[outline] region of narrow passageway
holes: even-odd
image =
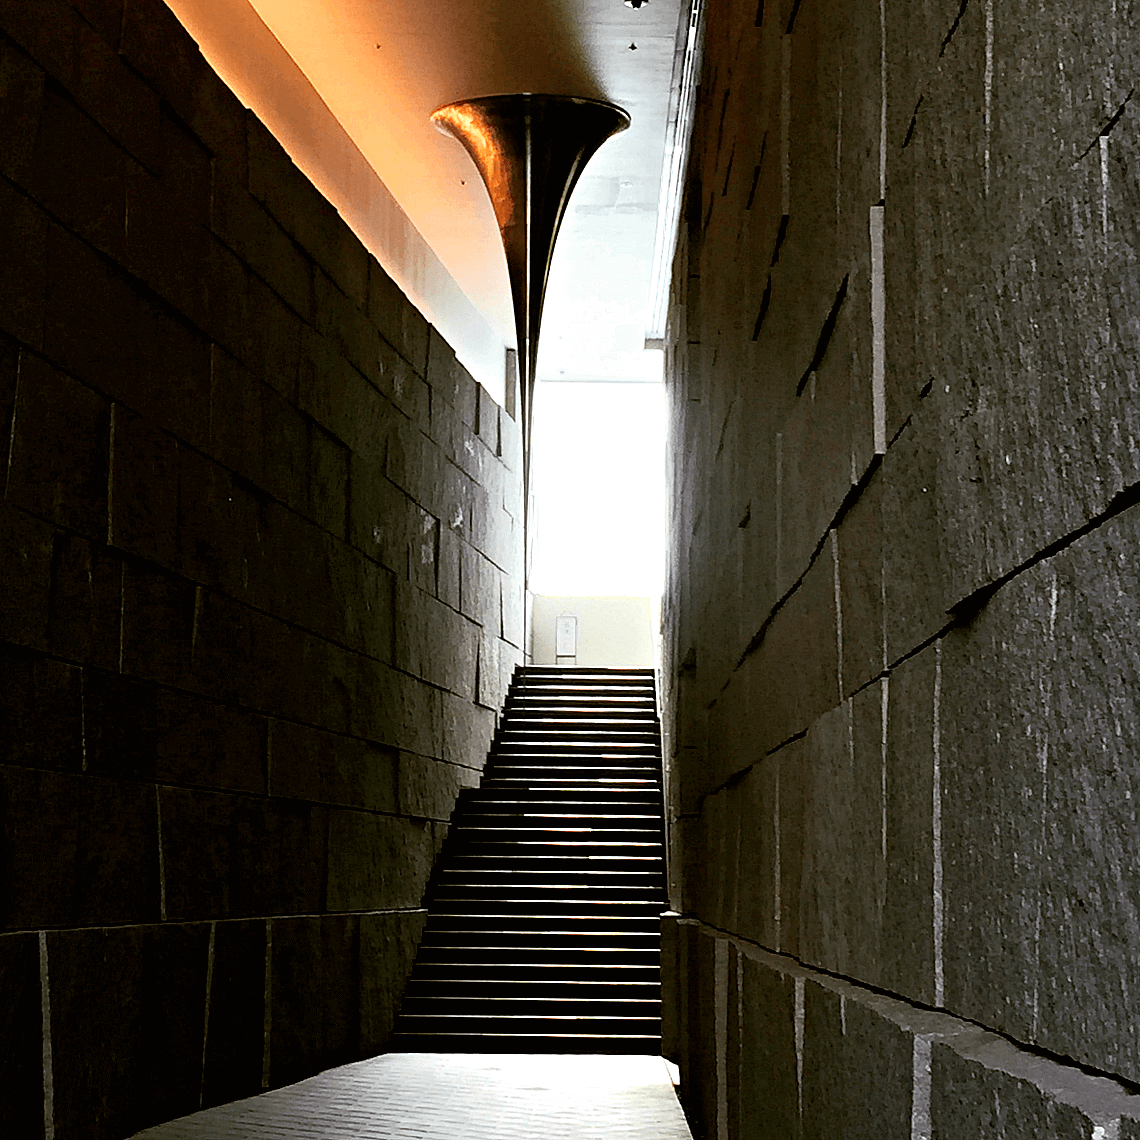
[[[628,1056],[392,1053],[325,1072],[308,1080],[243,1101],[214,1108],[140,1132],[137,1140],[303,1140],[618,1140],[692,1140],[663,1060],[649,1056]]]
[[[462,796],[426,902],[430,916],[393,1039],[395,1051],[241,1101],[212,1108],[137,1134],[150,1140],[319,1137],[323,1140],[513,1140],[690,1140],[690,1132],[660,1050],[660,913],[665,905],[659,724],[652,672],[644,669],[528,668],[517,671],[480,787]]]

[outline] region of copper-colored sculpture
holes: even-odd
[[[573,188],[587,162],[606,139],[630,126],[629,114],[610,102],[578,97],[521,93],[490,96],[452,103],[439,108],[431,116],[437,128],[461,142],[473,160],[490,195],[504,245],[513,297],[520,377],[520,394],[524,457],[524,512],[529,491],[530,430],[539,334],[546,283],[556,237]]]

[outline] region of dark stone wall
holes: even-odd
[[[212,72],[160,0],[5,0],[0,5],[0,982],[0,1135],[106,1138],[383,1050],[422,925],[421,896],[459,788],[477,783],[502,696],[522,646],[520,434],[254,118]]]
[[[742,0],[707,6],[705,52],[666,356],[672,414],[671,535],[665,647],[673,902],[689,945],[671,950],[671,1048],[681,1058],[689,1106],[709,1137],[914,1135],[1109,1136],[1134,1110],[1119,1102],[1081,1122],[1069,1111],[1093,1086],[1058,1100],[1066,1081],[1140,1081],[1135,1012],[1140,944],[1137,744],[1140,721],[1140,408],[1135,361],[1140,357],[1140,122],[1133,100],[1140,30],[1131,5],[935,0]],[[938,1031],[898,1031],[897,1022],[931,1007],[955,1017]],[[878,992],[895,997],[894,1029],[874,1020]],[[963,1043],[966,1022],[994,1033],[994,1047]],[[911,1097],[926,1115],[911,1134]]]

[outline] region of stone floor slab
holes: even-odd
[[[137,1140],[414,1140],[633,1140],[692,1140],[663,1059],[637,1056],[392,1053],[327,1071],[299,1083],[239,1102],[210,1109],[140,1132]]]

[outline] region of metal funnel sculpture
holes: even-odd
[[[522,93],[490,96],[446,104],[430,116],[437,128],[461,142],[474,162],[490,195],[503,242],[513,297],[519,367],[524,473],[524,526],[529,494],[530,431],[539,335],[545,290],[555,242],[571,192],[590,158],[607,138],[629,127],[630,116],[616,105],[600,100],[567,96]]]

